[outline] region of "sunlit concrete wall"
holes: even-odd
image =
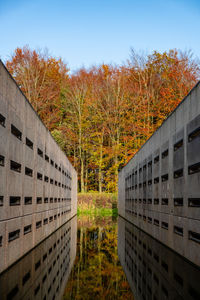
[[[38,116],[2,63],[0,61],[0,258],[0,272],[6,268],[36,245],[76,214],[77,210],[77,175],[75,170],[65,155],[54,140],[51,135]]]
[[[200,266],[200,161],[200,86],[199,82],[162,125],[141,148],[119,174],[119,197],[118,202],[119,214],[137,226],[196,264]]]

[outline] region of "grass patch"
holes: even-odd
[[[77,211],[77,215],[80,216],[116,216],[118,215],[118,211],[117,208],[112,209],[110,208],[94,208],[86,209],[82,209],[79,207]]]

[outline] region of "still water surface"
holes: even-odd
[[[119,299],[141,300],[150,299],[154,300],[159,299],[187,299],[200,300],[200,268],[191,264],[175,253],[128,222],[121,218],[105,217],[74,217],[5,272],[0,275],[0,299],[52,300],[59,299],[66,300],[81,299],[85,300],[94,299],[110,300]]]

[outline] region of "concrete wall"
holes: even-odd
[[[76,254],[76,244],[77,218],[74,217],[41,243],[35,248],[10,268],[0,275],[0,281],[1,299],[44,299],[62,299],[62,298],[67,281],[73,265]]]
[[[194,88],[162,125],[142,147],[119,174],[119,214],[124,217],[168,246],[196,264],[200,266],[200,258],[199,254],[200,248],[200,150],[200,84],[197,84]]]
[[[6,268],[44,239],[68,220],[77,213],[77,175],[75,170],[65,155],[58,146],[47,129],[43,124],[2,63],[0,61],[0,258],[0,273]]]
[[[118,253],[120,261],[125,272],[135,299],[200,299],[200,288],[198,280],[200,276],[200,270],[179,255],[172,251],[135,226],[127,221],[119,217],[118,222]]]

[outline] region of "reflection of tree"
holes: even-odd
[[[99,222],[104,224],[103,226],[95,224],[95,225],[84,227],[83,226],[78,228],[78,236],[77,257],[64,293],[64,300],[73,299],[133,299],[132,293],[128,284],[124,273],[117,256],[117,227],[116,223],[111,223],[112,218],[104,219]],[[107,222],[110,225],[106,225]]]

